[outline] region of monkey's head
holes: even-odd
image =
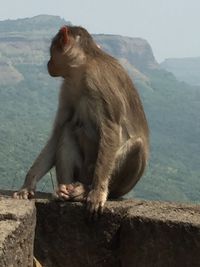
[[[50,59],[47,65],[49,74],[54,77],[60,76],[65,77],[70,67],[78,67],[86,63],[88,56],[97,54],[100,50],[99,48],[93,40],[92,36],[85,29],[81,27],[71,26],[63,26],[56,35],[53,39],[50,48]]]

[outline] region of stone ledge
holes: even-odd
[[[16,200],[9,198],[1,198],[0,201],[0,267],[11,267],[9,266],[17,267],[33,267],[33,249],[35,226],[35,208],[34,201]]]
[[[147,267],[156,267],[154,266],[163,267],[200,267],[200,207],[196,205],[184,205],[172,203],[154,202],[144,202],[143,204],[131,208],[122,223],[120,235],[120,253],[121,267]]]
[[[185,224],[195,225],[200,228],[200,205],[188,204],[170,202],[156,201],[145,201],[131,200],[127,200],[126,202],[125,200],[126,205],[130,204],[129,214],[134,217],[141,217],[148,220],[161,221],[166,222],[164,223],[171,222]]]
[[[106,205],[104,213],[98,220],[91,222],[87,221],[87,216],[85,205],[80,203],[61,202],[49,201],[50,194],[36,194],[41,199],[36,199],[37,217],[37,222],[35,236],[35,247],[34,254],[43,267],[60,267],[64,266],[83,267],[163,267],[200,267],[200,206],[176,203],[159,202],[138,200],[108,201]],[[6,199],[0,200],[0,229],[4,229],[8,225],[8,235],[4,230],[0,238],[0,267],[20,266],[27,267],[32,266],[30,262],[31,254],[26,251],[22,254],[24,250],[23,244],[30,244],[28,240],[34,228],[34,215],[30,215],[34,208],[34,201]]]
[[[37,221],[35,247],[35,256],[46,266],[58,267],[63,266],[84,267],[119,267],[156,267],[195,267],[200,266],[200,207],[196,205],[187,205],[172,203],[134,200],[114,201],[107,202],[103,216],[94,222],[88,222],[84,205],[80,203],[56,202],[50,202],[47,200],[36,200],[37,212]]]

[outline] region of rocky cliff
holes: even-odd
[[[46,64],[49,52],[48,49],[51,39],[57,32],[60,27],[65,24],[72,24],[56,16],[41,15],[32,18],[13,20],[8,20],[0,22],[0,60],[9,64],[11,73],[13,73],[11,68],[17,68],[17,64],[35,64],[37,65]],[[111,35],[94,35],[95,40],[109,53],[121,60],[122,64],[129,69],[132,74],[140,79],[147,79],[143,73],[145,70],[158,68],[158,65],[153,55],[152,50],[147,41],[140,38],[134,38]],[[1,66],[2,72],[0,72],[0,81],[4,79],[3,75],[7,70],[7,66]],[[20,79],[19,75],[13,77],[12,81],[18,83]]]
[[[110,54],[117,58],[128,61],[131,65],[135,66],[138,70],[142,72],[149,69],[155,69],[159,68],[159,66],[154,57],[151,47],[147,41],[141,38],[134,38],[112,35],[94,35],[94,37],[97,43]]]

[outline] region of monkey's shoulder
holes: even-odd
[[[127,88],[127,86],[129,90],[134,88],[133,83],[126,70],[125,69],[118,60],[112,57],[107,58],[105,57],[106,58],[94,59],[90,60],[85,71],[85,77],[86,85],[90,87],[91,88],[95,88],[99,89],[104,88],[103,90],[108,90],[113,89],[117,93],[118,89],[120,91]]]

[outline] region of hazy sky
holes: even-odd
[[[109,33],[135,37],[141,37],[147,40],[152,47],[155,56],[158,61],[162,61],[164,58],[173,57],[181,57],[200,56],[200,0],[97,0],[33,0],[0,0],[0,20],[21,18],[26,17],[31,17],[40,14],[45,14],[58,15],[76,25],[81,25],[85,27],[92,33]]]

